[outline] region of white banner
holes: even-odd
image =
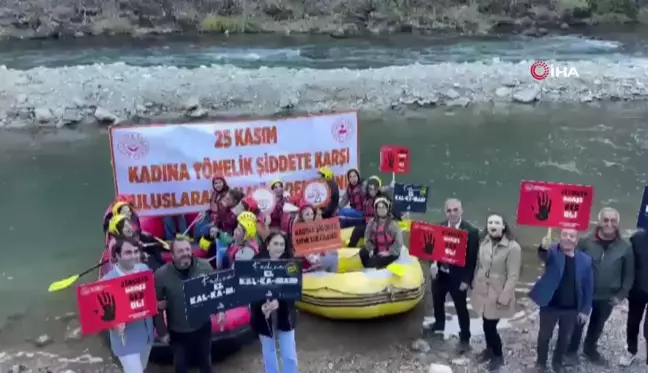
[[[268,184],[275,179],[283,180],[286,190],[301,191],[306,182],[317,178],[317,170],[325,165],[333,169],[339,188],[346,187],[346,171],[352,168],[358,168],[358,125],[356,112],[345,113],[284,119],[117,127],[110,128],[111,151],[116,193],[134,195],[136,208],[142,216],[153,215],[168,215],[202,211],[207,209],[212,188],[211,181],[215,175],[223,176],[231,187],[242,187],[247,190]]]

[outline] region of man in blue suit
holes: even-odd
[[[538,334],[536,366],[539,372],[547,370],[547,363],[549,344],[556,324],[558,324],[558,338],[552,360],[552,368],[557,373],[563,371],[563,360],[572,334],[577,323],[585,324],[591,311],[594,288],[592,260],[588,255],[575,249],[579,239],[578,231],[571,229],[562,229],[559,243],[550,245],[550,236],[543,238],[543,242],[538,249],[538,255],[545,264],[545,271],[536,283],[530,293],[530,297],[540,308],[540,322]]]

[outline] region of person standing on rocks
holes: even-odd
[[[536,366],[539,372],[546,372],[549,346],[556,324],[558,324],[558,337],[552,359],[552,367],[555,373],[563,372],[563,358],[566,352],[569,341],[577,322],[585,323],[591,311],[594,287],[592,262],[590,257],[582,252],[574,251],[579,239],[578,231],[571,229],[561,230],[559,243],[550,245],[550,234],[544,237],[538,249],[538,256],[545,265],[545,271],[530,291],[530,297],[540,308],[540,322],[537,343],[537,357]]]
[[[159,312],[154,319],[159,338],[164,343],[170,343],[174,357],[174,367],[176,373],[187,373],[190,361],[197,363],[200,373],[211,373],[211,321],[209,317],[203,320],[187,320],[185,309],[183,282],[188,279],[209,274],[214,271],[207,261],[193,257],[191,245],[188,238],[182,236],[174,238],[170,246],[173,261],[166,264],[155,272],[155,285],[158,302],[166,303],[166,324],[163,312]],[[224,321],[224,314],[219,314],[219,320]]]
[[[606,359],[598,352],[597,345],[606,323],[612,312],[614,306],[618,305],[628,294],[634,282],[635,272],[634,255],[631,247],[621,236],[619,230],[620,215],[616,209],[605,207],[598,213],[598,223],[593,235],[580,239],[576,249],[587,254],[592,258],[594,270],[594,294],[591,314],[583,346],[583,354],[592,362],[599,365],[606,365]],[[581,342],[584,327],[584,323],[579,323],[575,328],[568,350],[568,358],[570,363],[578,363],[577,353]]]
[[[493,214],[488,217],[484,235],[480,243],[476,267],[476,273],[472,284],[473,290],[471,298],[473,310],[483,318],[483,329],[486,342],[486,349],[478,357],[478,361],[483,362],[489,361],[489,370],[498,370],[504,363],[501,338],[497,330],[497,325],[501,318],[509,318],[514,315],[516,304],[515,288],[519,277],[521,265],[521,247],[516,241],[509,226],[501,215]]]
[[[627,354],[621,358],[620,365],[625,366],[630,366],[635,359],[638,351],[638,338],[640,326],[648,304],[648,233],[643,230],[638,230],[630,239],[633,251],[635,263],[635,276],[634,283],[629,293],[628,300],[629,306],[626,335],[627,341]],[[648,322],[644,322],[643,329],[644,338],[648,338]]]
[[[468,238],[465,262],[465,267],[433,262],[430,266],[430,273],[432,280],[432,291],[435,322],[430,329],[433,333],[443,334],[445,327],[445,303],[448,292],[453,301],[457,315],[460,329],[458,351],[461,355],[470,349],[470,317],[467,306],[467,292],[473,280],[479,247],[479,232],[477,228],[462,219],[463,213],[461,200],[450,198],[445,203],[446,220],[439,224],[446,226],[467,231]]]

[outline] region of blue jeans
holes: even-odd
[[[345,228],[360,225],[362,225],[365,221],[362,211],[356,210],[352,208],[340,208],[338,215],[340,216],[340,220],[341,228]]]
[[[274,338],[261,335],[259,337],[262,348],[262,355],[265,369],[265,373],[298,373],[298,364],[295,339],[295,330],[286,332],[282,331],[275,331],[275,335],[278,339],[281,358],[282,371],[279,370],[279,363],[277,357],[276,342]]]
[[[165,240],[173,240],[177,234],[183,234],[187,227],[187,223],[185,215],[181,214],[182,215],[163,216],[163,221]]]

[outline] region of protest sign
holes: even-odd
[[[126,276],[79,285],[76,289],[80,324],[82,333],[85,335],[98,333],[113,328],[122,323],[126,323],[154,316],[157,312],[157,302],[152,271],[146,271],[131,274]]]
[[[260,211],[266,214],[268,214],[272,212],[276,204],[276,197],[273,191],[266,187],[258,187],[252,191],[251,196],[257,203]]]
[[[410,150],[406,147],[390,145],[381,146],[380,153],[380,172],[388,172],[400,174],[403,173],[408,173],[410,168]]]
[[[426,260],[431,260],[454,265],[462,267],[465,266],[467,245],[467,231],[423,222],[415,221],[411,225],[409,250],[411,255]]]
[[[183,287],[186,316],[188,321],[204,322],[211,315],[219,312],[223,312],[247,304],[238,291],[238,280],[233,269],[226,269],[211,274],[189,279],[183,282]]]
[[[517,215],[517,224],[534,226],[558,228],[567,228],[579,230],[588,230],[594,192],[592,186],[535,181],[528,181],[524,180],[521,182]]]
[[[306,223],[297,223],[293,224],[291,236],[295,255],[300,256],[304,256],[310,254],[325,252],[334,249],[338,249],[342,247],[342,243],[339,216],[331,218],[318,220]]]
[[[396,183],[394,186],[393,196],[394,204],[394,210],[400,212],[426,213],[427,208],[427,204],[429,188],[425,186],[410,184],[404,184]]]
[[[172,215],[203,211],[207,208],[212,190],[211,181],[214,176],[223,176],[231,187],[242,187],[247,196],[258,186],[266,186],[274,179],[283,180],[285,189],[295,193],[302,192],[308,182],[317,178],[317,170],[322,167],[329,167],[333,170],[338,187],[342,189],[346,187],[346,173],[349,169],[358,168],[358,133],[357,114],[353,112],[271,120],[232,121],[159,125],[121,126],[110,127],[111,153],[116,194],[134,194],[134,205],[141,216]]]
[[[330,200],[331,196],[331,191],[329,187],[326,182],[318,180],[314,180],[306,184],[304,190],[304,200],[315,207],[319,207],[327,205]]]
[[[648,186],[646,186],[643,193],[642,200],[640,205],[639,210],[637,221],[637,228],[642,228],[640,229],[648,230]]]
[[[276,260],[257,259],[255,260],[239,260],[234,262],[234,270],[238,279],[238,290],[245,299],[248,304],[261,301],[268,299],[289,300],[298,300],[301,298],[302,284],[302,259]]]

